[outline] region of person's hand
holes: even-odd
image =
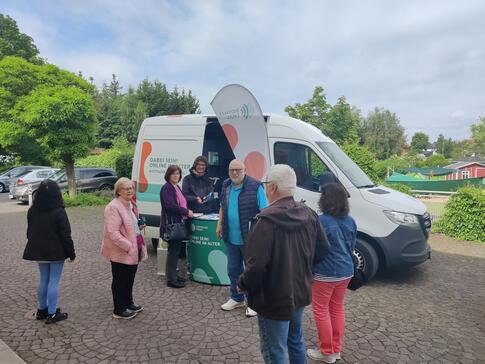
[[[198,197],[197,196],[196,201],[200,204],[204,203],[203,202],[202,198]]]
[[[76,257],[74,254],[73,256],[69,257],[69,261],[67,262],[72,263],[73,263]]]
[[[222,231],[222,225],[220,224],[218,224],[216,228],[216,233],[219,239],[222,239],[223,236]]]
[[[190,218],[193,218],[194,216],[193,211],[192,210],[188,210],[188,214],[186,215]]]
[[[142,224],[144,225],[139,226],[140,230],[144,230],[146,226],[146,224]]]

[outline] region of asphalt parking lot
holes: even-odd
[[[37,269],[35,264],[21,259],[26,240],[26,206],[19,206],[5,194],[0,194],[0,225],[2,254],[0,254],[0,338],[27,363],[119,363],[130,362],[173,363],[257,363],[262,361],[259,351],[259,340],[256,318],[245,318],[243,309],[225,313],[219,307],[227,298],[227,288],[189,282],[185,289],[175,290],[166,287],[164,279],[156,274],[156,256],[150,248],[150,260],[141,264],[136,278],[134,294],[136,302],[144,305],[146,309],[134,319],[122,322],[111,317],[110,265],[99,256],[103,224],[102,207],[68,209],[78,257],[73,264],[66,264],[61,285],[59,305],[70,314],[68,320],[48,326],[31,318],[36,305]],[[465,256],[463,249],[455,254],[434,251],[432,261],[405,271],[381,274],[367,286],[356,292],[349,292],[347,296],[347,323],[346,342],[341,363],[485,363],[485,246],[473,246],[481,257]],[[317,339],[311,312],[308,308],[305,315],[305,336],[308,347],[316,347]]]

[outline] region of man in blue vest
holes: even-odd
[[[245,165],[242,161],[235,159],[229,163],[229,179],[224,181],[220,196],[221,207],[219,213],[219,218],[216,232],[219,238],[222,238],[226,244],[228,260],[228,275],[230,279],[230,299],[220,307],[224,310],[229,311],[241,307],[246,307],[246,317],[252,317],[258,314],[245,304],[245,295],[237,292],[237,282],[244,269],[244,246],[249,232],[251,219],[257,215],[260,211],[268,206],[266,195],[260,181],[246,175]]]

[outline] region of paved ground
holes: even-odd
[[[36,290],[38,274],[35,264],[21,259],[25,241],[25,208],[17,208],[3,193],[0,197],[0,277],[0,338],[27,363],[110,363],[133,362],[173,363],[261,363],[256,319],[246,319],[242,311],[223,313],[218,306],[227,299],[227,288],[191,283],[184,290],[173,290],[166,287],[163,279],[156,275],[156,258],[152,252],[149,260],[140,266],[135,285],[135,299],[145,306],[145,311],[129,322],[111,319],[110,267],[98,254],[102,229],[102,208],[69,209],[68,214],[72,224],[78,257],[75,263],[66,265],[60,292],[60,305],[70,314],[69,319],[59,324],[48,326],[31,318],[36,305]],[[369,285],[356,292],[349,292],[347,299],[347,331],[342,363],[485,363],[485,259],[439,252],[435,252],[430,262],[404,272],[393,272],[381,275]],[[305,316],[305,337],[309,347],[316,346],[317,339],[311,313],[308,309]],[[484,252],[485,246],[477,246],[478,251]],[[447,250],[437,242],[438,250]]]

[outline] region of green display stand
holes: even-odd
[[[230,281],[227,272],[227,250],[224,242],[217,237],[216,232],[217,220],[213,219],[205,219],[203,217],[191,219],[191,231],[190,240],[187,249],[191,278],[193,281],[215,285],[229,285]]]

